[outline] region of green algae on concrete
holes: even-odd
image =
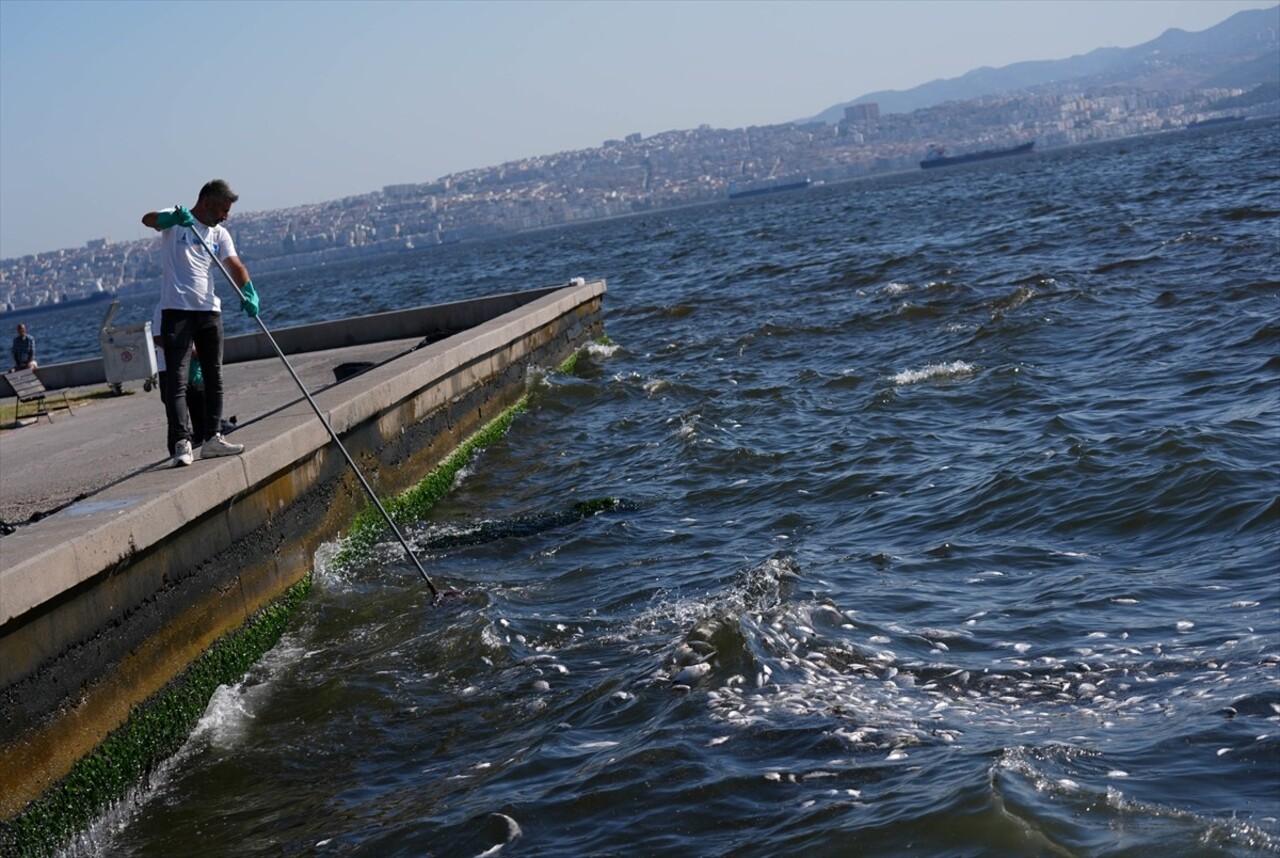
[[[577,365],[583,353],[579,350],[574,352],[558,369],[559,372],[569,375],[576,374]]]
[[[385,510],[398,527],[424,519],[428,511],[450,490],[458,473],[473,459],[477,452],[493,444],[507,432],[516,416],[527,409],[530,397],[526,392],[512,405],[464,441],[417,485],[382,503]],[[388,534],[387,522],[373,504],[367,504],[356,516],[334,560],[335,566],[348,566]],[[573,374],[584,351],[578,348],[555,371],[562,374]]]
[[[579,363],[586,354],[586,349],[578,349],[568,359],[557,368],[557,372],[568,375],[576,375]],[[596,345],[605,346],[613,345],[613,341],[606,335],[601,335],[593,341]]]
[[[0,856],[38,856],[50,854],[89,826],[97,816],[150,774],[157,764],[177,751],[195,727],[218,686],[240,680],[251,665],[278,642],[291,615],[310,590],[311,579],[308,575],[250,618],[238,629],[223,636],[183,672],[149,700],[135,707],[128,720],[88,755],[79,761],[61,781],[11,820],[0,823]]]
[[[418,484],[395,497],[383,502],[383,507],[399,528],[409,522],[422,519],[433,505],[446,495],[452,486],[457,473],[467,465],[478,451],[490,445],[504,435],[517,415],[527,407],[527,394],[490,422],[465,440]],[[336,566],[347,566],[367,551],[388,533],[387,524],[376,507],[369,503],[354,518],[351,527],[334,560]]]

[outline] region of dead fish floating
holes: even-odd
[[[674,684],[681,685],[690,685],[703,679],[712,672],[712,665],[706,661],[686,665],[670,679]]]
[[[715,656],[716,650],[710,644],[697,640],[682,643],[677,647],[674,660],[677,665],[688,665],[706,661]]]

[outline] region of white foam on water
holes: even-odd
[[[313,558],[312,585],[324,591],[343,593],[352,591],[359,585],[368,566],[383,566],[400,562],[406,557],[404,547],[397,541],[383,541],[372,546],[362,553],[358,563],[339,564],[337,560],[346,544],[344,538],[322,543],[317,549]]]
[[[549,368],[534,365],[529,367],[526,373],[524,381],[526,391],[532,391],[540,389],[548,389],[552,387],[551,377],[553,370]]]
[[[890,377],[892,383],[898,386],[903,386],[931,380],[959,378],[974,373],[976,368],[966,362],[957,360],[949,363],[929,364],[919,369],[902,371]]]
[[[451,484],[451,490],[455,490],[463,485],[476,473],[474,460],[460,467],[455,474]]]
[[[685,417],[679,417],[680,425],[676,431],[677,437],[686,441],[695,439],[698,434],[698,422],[700,419],[700,414],[692,414]]]
[[[249,677],[233,685],[220,685],[214,692],[203,714],[191,732],[188,743],[202,743],[207,746],[230,750],[241,745],[257,714],[269,705],[272,693],[280,676],[309,655],[297,638],[287,634],[258,661]]]
[[[672,383],[665,379],[655,378],[645,382],[642,387],[646,394],[653,395],[669,389]]]
[[[191,734],[193,738],[203,739],[210,746],[227,749],[235,747],[241,742],[250,722],[254,717],[249,698],[243,687],[222,685],[216,689],[204,714]]]
[[[608,358],[613,356],[617,352],[620,347],[618,344],[605,342],[591,341],[585,347],[585,351],[591,356]]]
[[[344,573],[349,570],[343,569],[335,562],[342,548],[341,540],[326,541],[317,547],[313,560],[313,585],[318,585],[326,589],[340,589],[341,585],[345,583]]]

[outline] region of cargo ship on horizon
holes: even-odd
[[[1010,148],[985,150],[973,153],[951,156],[946,155],[944,147],[935,144],[929,148],[928,154],[925,159],[919,162],[922,169],[929,169],[962,164],[1026,154],[1030,154],[1036,142],[1033,140]]]

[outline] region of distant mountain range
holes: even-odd
[[[1215,26],[1195,34],[1171,28],[1154,40],[1130,48],[1102,48],[1067,59],[1019,62],[1000,68],[982,67],[957,78],[929,82],[911,89],[873,92],[831,107],[802,122],[822,121],[832,125],[842,120],[847,106],[869,102],[878,103],[881,113],[902,113],[950,102],[1036,89],[1050,91],[1096,86],[1129,86],[1151,90],[1233,87],[1248,88],[1280,79],[1280,5],[1273,8],[1242,11]]]

